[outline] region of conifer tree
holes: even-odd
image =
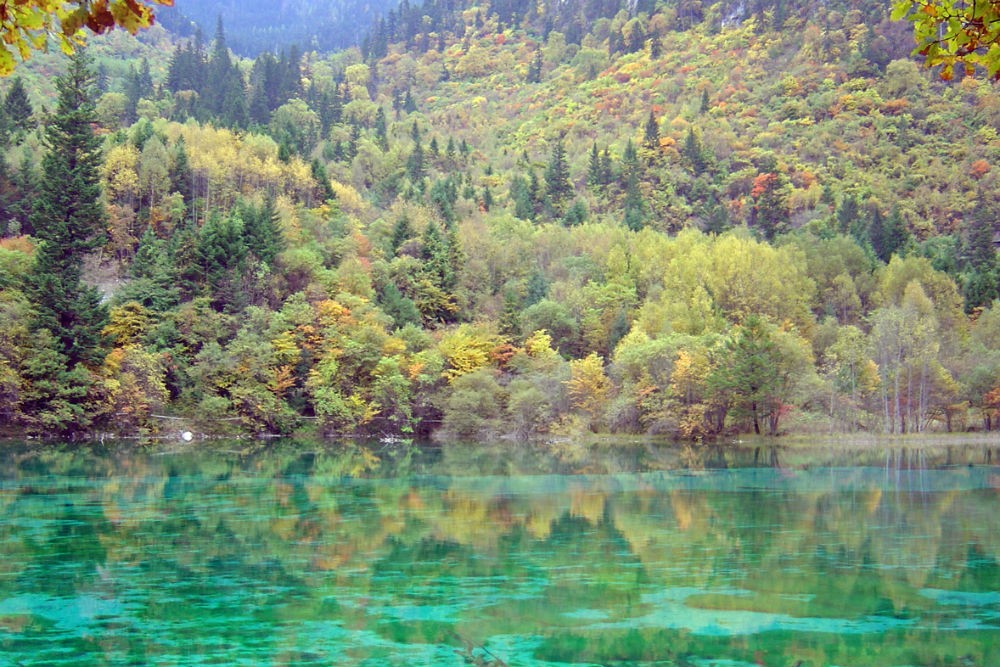
[[[104,217],[100,197],[99,172],[102,145],[91,129],[95,119],[92,92],[93,76],[84,52],[79,51],[71,59],[66,74],[57,80],[58,104],[45,132],[46,153],[31,218],[36,238],[40,241],[31,273],[26,278],[25,290],[36,306],[30,324],[37,347],[20,370],[27,383],[21,406],[28,428],[42,432],[65,434],[82,430],[92,423],[86,397],[93,382],[92,370],[104,360],[105,351],[100,334],[109,317],[97,290],[82,281],[84,257],[103,242]]]
[[[569,176],[569,168],[562,139],[555,143],[547,169],[544,174],[544,178],[546,186],[546,195],[554,215],[561,213],[563,204],[573,193],[573,188]]]
[[[896,207],[886,219],[877,206],[873,206],[872,215],[869,225],[869,240],[873,249],[881,261],[888,263],[893,254],[900,252],[909,240],[909,234],[901,213]]]
[[[659,146],[659,126],[652,109],[647,119],[644,130],[644,135],[643,146],[649,150],[654,151],[658,150]]]
[[[259,208],[246,206],[241,212],[244,223],[244,242],[248,251],[261,262],[271,265],[284,246],[284,241],[281,233],[280,220],[273,197],[267,197],[264,202]]]
[[[415,183],[419,181],[423,178],[425,172],[424,157],[424,153],[419,139],[414,145],[413,149],[407,160],[406,169],[410,181]]]
[[[42,172],[31,218],[35,235],[41,242],[29,280],[28,291],[34,299],[37,310],[34,327],[47,330],[52,334],[59,353],[64,356],[67,370],[80,363],[92,366],[100,363],[104,356],[100,333],[108,316],[96,289],[82,283],[82,271],[85,255],[102,245],[104,238],[104,212],[100,197],[101,142],[93,133],[92,125],[96,122],[92,93],[93,75],[86,55],[81,51],[71,58],[66,74],[57,80],[58,104],[45,133],[47,151],[42,162]]]
[[[390,255],[395,256],[400,248],[405,242],[413,237],[413,229],[409,218],[404,211],[395,222],[390,240]]]
[[[21,78],[15,77],[4,99],[3,110],[11,130],[29,130],[32,126],[32,118],[34,111]]]
[[[213,308],[220,312],[239,312],[246,305],[246,298],[240,288],[246,263],[248,249],[245,240],[243,220],[236,214],[223,217],[217,213],[212,213],[200,231],[197,249],[198,262],[206,285],[210,290]]]
[[[177,285],[177,277],[172,254],[164,241],[156,237],[151,227],[147,227],[139,243],[130,271],[132,280],[115,295],[115,300],[120,303],[135,301],[154,311],[165,312],[176,306],[180,299],[180,291]]]
[[[771,329],[763,319],[756,315],[751,315],[726,346],[724,362],[709,377],[708,383],[714,393],[721,399],[731,403],[741,415],[751,419],[755,435],[761,433],[760,421],[775,409],[773,397],[777,380],[775,370],[780,364],[779,351],[772,337]]]
[[[995,208],[987,203],[984,193],[980,190],[977,196],[977,202],[964,236],[964,241],[967,272],[964,283],[965,309],[970,312],[975,308],[990,305],[998,296],[998,285],[1000,281],[1000,264],[997,259],[997,252],[993,244],[994,230],[993,224],[996,217]]]
[[[641,229],[644,225],[646,220],[646,211],[645,202],[639,187],[640,169],[638,155],[634,145],[630,139],[627,144],[623,156],[623,162],[622,175],[624,179],[624,223],[627,228],[634,231]]]
[[[699,136],[695,132],[693,128],[689,128],[683,147],[683,154],[691,168],[692,172],[696,175],[702,174],[706,168],[706,163],[703,146]]]
[[[335,200],[336,196],[331,184],[329,176],[323,163],[317,158],[311,160],[311,174],[314,180],[317,184],[317,191],[321,201]]]
[[[409,88],[406,91],[403,103],[403,110],[408,113],[416,112],[417,107],[411,92]]]
[[[185,205],[189,210],[193,203],[192,174],[183,137],[179,137],[174,146],[172,160],[168,172],[171,191],[178,193],[182,196]]]
[[[656,33],[649,39],[650,54],[650,58],[655,60],[661,57],[663,48],[661,39]]]
[[[600,156],[596,142],[593,142],[588,165],[587,180],[587,184],[592,187],[597,187],[601,185],[601,167]]]
[[[383,107],[379,107],[376,112],[374,126],[375,136],[377,145],[382,152],[387,152],[389,148],[387,133],[386,118]]]
[[[537,49],[529,66],[526,78],[526,83],[538,83],[541,81],[541,77],[543,64],[541,49]]]
[[[858,223],[861,217],[859,204],[856,196],[852,193],[845,193],[841,199],[836,209],[835,213],[838,231],[843,234],[851,234],[860,241],[864,240],[859,233]]]

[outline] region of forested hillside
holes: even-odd
[[[175,427],[164,417],[187,416],[202,430],[343,435],[548,438],[594,431],[707,440],[734,432],[908,432],[992,427],[1000,407],[1000,314],[996,247],[1000,106],[997,85],[980,76],[945,82],[910,59],[907,27],[890,22],[879,4],[639,2],[523,3],[452,0],[400,6],[374,25],[358,48],[328,54],[295,47],[245,60],[231,53],[228,17],[212,37],[173,38],[158,28],[137,40],[122,34],[98,40],[89,50],[96,88],[74,67],[56,95],[49,75],[67,63],[40,56],[4,90],[4,170],[0,177],[0,420],[7,428],[43,433],[147,433]],[[164,48],[172,54],[168,67],[154,65]]]
[[[395,8],[396,1],[392,0],[342,0],[318,2],[314,0],[284,0],[277,2],[270,0],[176,0],[173,8],[160,8],[157,13],[158,21],[170,31],[185,37],[193,35],[193,24],[207,34],[211,34],[220,16],[225,22],[230,36],[229,45],[239,55],[254,57],[261,52],[287,50],[294,45],[311,50],[330,51],[356,45],[377,17]]]

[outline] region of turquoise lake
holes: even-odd
[[[568,447],[547,453],[523,446],[448,446],[427,451],[403,444],[314,447],[236,443],[207,452],[133,452],[111,448],[33,450],[11,444],[0,457],[0,667],[94,665],[500,665],[519,666],[632,665],[756,667],[1000,666],[1000,471],[988,446],[955,449],[749,450],[642,448],[593,454]]]

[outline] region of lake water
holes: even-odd
[[[451,446],[429,452],[398,444],[365,448],[354,444],[310,452],[291,445],[201,454],[55,450],[36,453],[11,444],[0,457],[0,667],[38,665],[476,665],[879,666],[1000,666],[1000,472],[988,447],[941,450],[871,449],[813,455],[804,451],[655,449],[589,454],[570,448],[543,455],[532,448]]]

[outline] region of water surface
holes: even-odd
[[[315,451],[294,447],[190,453],[5,449],[0,470],[0,665],[654,665],[750,667],[1000,665],[1000,473],[989,450],[863,450],[817,457],[804,452],[647,449],[585,456],[576,450],[544,455],[535,449],[455,446],[429,452],[399,445],[344,446]]]

